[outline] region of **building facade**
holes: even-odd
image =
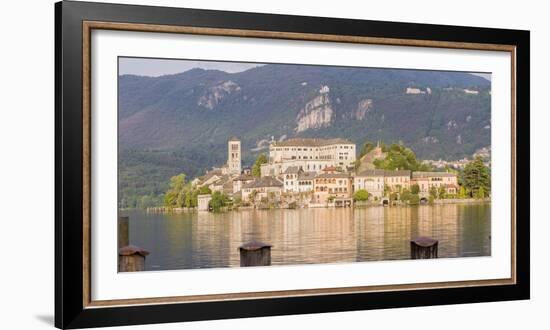
[[[228,142],[228,155],[227,162],[228,174],[239,175],[241,174],[241,141],[233,136]]]
[[[210,202],[212,198],[210,194],[206,194],[204,195],[198,195],[197,198],[198,203],[197,207],[198,211],[209,211],[209,202]]]
[[[270,145],[269,150],[269,160],[267,164],[263,164],[261,168],[262,176],[278,176],[285,172],[288,168],[296,166],[300,168],[304,171],[310,171],[322,174],[322,170],[329,167],[336,167],[345,172],[353,168],[356,158],[356,145],[348,140],[338,138],[336,139],[315,139],[297,138],[277,142],[273,141]]]
[[[369,194],[369,195],[378,199],[384,197],[385,170],[367,170],[357,174],[353,179],[354,191],[362,190],[366,190]]]
[[[393,171],[384,171],[384,183],[387,190],[391,192],[400,192],[404,189],[409,189],[410,191],[411,171],[409,170],[397,170]]]
[[[313,192],[314,188],[314,181],[316,174],[315,172],[303,172],[298,175],[298,192],[300,193],[304,193]]]
[[[247,174],[241,174],[241,175],[233,179],[233,193],[237,193],[241,191],[243,186],[244,185],[248,183],[255,181],[255,177],[251,175]]]
[[[242,201],[256,202],[260,201],[264,198],[268,198],[273,197],[276,201],[280,201],[280,197],[283,190],[283,183],[278,179],[274,177],[263,177],[243,185],[241,192],[242,192]]]
[[[422,197],[426,197],[429,195],[430,189],[435,188],[439,190],[443,186],[445,190],[445,193],[449,194],[454,195],[458,193],[458,182],[457,175],[453,173],[443,172],[424,172],[418,171],[412,173],[411,184],[417,184],[419,187],[419,195]]]
[[[335,171],[334,168],[329,168],[323,173],[316,176],[314,180],[314,202],[318,204],[325,204],[340,199],[351,199],[353,178],[347,173],[343,173]]]

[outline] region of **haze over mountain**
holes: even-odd
[[[131,198],[143,195],[157,195],[163,192],[170,176],[183,172],[190,178],[202,174],[207,168],[225,163],[227,138],[234,136],[241,138],[243,149],[243,165],[250,165],[258,154],[266,151],[271,139],[279,140],[294,137],[338,137],[350,139],[360,145],[366,140],[374,141],[381,140],[388,143],[401,141],[414,150],[420,159],[456,159],[471,155],[478,149],[490,145],[490,80],[468,73],[430,71],[270,64],[235,73],[214,70],[194,69],[178,74],[155,77],[125,75],[119,76],[119,181],[122,197]]]

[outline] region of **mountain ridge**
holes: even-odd
[[[192,177],[202,174],[206,169],[225,163],[227,138],[238,135],[243,144],[243,165],[250,165],[258,154],[267,150],[269,140],[296,137],[340,137],[349,139],[359,145],[366,141],[402,142],[413,149],[420,159],[456,159],[471,155],[479,148],[490,146],[490,81],[468,73],[393,69],[310,66],[280,64],[270,64],[235,73],[214,70],[194,69],[177,74],[155,77],[128,75],[119,76],[119,169],[121,176],[120,185],[130,194],[137,189],[133,181],[144,181],[142,192],[156,194],[163,192],[153,180],[167,181],[170,176],[183,172]],[[478,94],[469,94],[464,90],[474,91]]]

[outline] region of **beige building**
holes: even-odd
[[[318,204],[326,204],[332,201],[336,202],[338,200],[342,201],[351,199],[352,187],[352,177],[347,173],[337,172],[335,167],[325,169],[324,173],[317,175],[314,180],[314,202]]]
[[[207,172],[205,175],[198,177],[191,181],[191,182],[193,186],[203,187],[204,186],[208,187],[219,180],[223,177],[222,170],[220,169],[214,169],[212,170]]]
[[[242,200],[245,201],[256,202],[262,200],[262,198],[270,198],[272,195],[277,201],[281,199],[280,198],[283,188],[283,183],[278,179],[274,177],[261,177],[263,178],[258,178],[253,181],[243,185],[241,190],[242,196]]]
[[[232,195],[233,193],[233,181],[231,176],[229,175],[223,175],[222,177],[213,183],[209,185],[208,186],[212,192],[216,192],[217,191],[223,193],[227,195]]]
[[[298,192],[302,193],[309,192],[313,192],[314,186],[314,179],[317,174],[314,172],[303,172],[298,175]]]
[[[388,190],[392,192],[399,192],[403,189],[410,189],[411,174],[411,170],[398,170],[390,171],[386,170],[384,173],[384,183]]]
[[[458,194],[458,182],[457,175],[453,173],[443,172],[422,172],[418,171],[412,173],[411,185],[414,184],[418,184],[420,190],[419,195],[422,197],[427,197],[431,188],[434,187],[438,189],[443,186],[447,194]]]
[[[233,193],[236,193],[242,190],[243,185],[254,181],[255,177],[251,175],[243,174],[233,179]]]
[[[283,192],[288,193],[298,193],[309,192],[313,191],[313,183],[314,179],[317,174],[314,172],[304,172],[301,168],[297,167],[290,167],[282,174],[283,182]]]
[[[344,171],[352,168],[356,159],[356,145],[348,140],[338,138],[336,139],[317,139],[298,138],[277,142],[272,142],[269,148],[269,160],[267,164],[262,164],[261,171],[262,176],[278,176],[285,172],[289,167],[298,167],[307,172],[309,171],[321,173],[323,169],[330,167],[336,167]]]
[[[357,174],[353,179],[354,191],[362,190],[366,190],[372,197],[380,198],[384,196],[384,195],[385,170],[374,170],[367,170]]]

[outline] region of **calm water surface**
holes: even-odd
[[[278,265],[408,259],[410,255],[410,239],[420,236],[429,236],[439,240],[439,257],[490,256],[491,204],[454,204],[445,205],[406,207],[374,207],[351,209],[328,209],[324,208],[291,210],[284,209],[232,211],[225,213],[199,213],[163,214],[134,211],[124,213],[130,216],[130,243],[151,251],[146,260],[146,270],[159,270],[220,267],[239,267],[239,246],[251,240],[259,240],[272,245],[272,265]]]

